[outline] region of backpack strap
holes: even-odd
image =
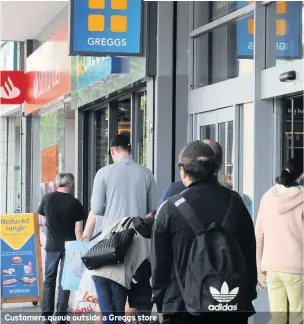
[[[175,207],[180,213],[181,215],[193,231],[197,237],[199,235],[203,232],[206,231],[206,228],[198,218],[194,210],[187,200],[180,194],[168,199]]]
[[[223,220],[222,219],[221,225],[224,231],[230,234],[233,234],[236,229],[237,226],[239,221],[240,211],[239,213],[240,208],[240,204],[238,204],[239,196],[234,191],[230,190],[230,201],[227,212],[226,213]]]

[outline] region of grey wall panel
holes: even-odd
[[[189,103],[188,105],[190,114],[194,113],[198,113],[212,110],[244,103],[253,101],[254,91],[253,92],[254,76],[244,76],[242,77],[236,78],[215,84],[211,85],[207,87],[203,87],[189,92]]]
[[[264,70],[260,73],[262,74],[261,79],[261,98],[263,99],[295,93],[304,90],[304,59],[300,60],[294,61],[287,64],[282,64],[272,68]],[[288,71],[292,71],[296,71],[296,80],[289,82],[281,82],[279,79],[280,74]]]
[[[40,31],[34,39],[35,40],[40,42],[43,43],[47,40],[59,29],[66,23],[68,22],[69,16],[69,4],[67,3],[66,7],[50,22],[48,23],[42,31]]]
[[[189,58],[189,2],[178,2],[177,11],[177,54],[176,89],[176,115],[175,122],[176,126],[175,135],[176,136],[175,143],[175,163],[178,163],[178,156],[183,146],[187,143],[188,137],[188,84]],[[180,180],[180,175],[178,169],[175,170],[175,181]]]
[[[171,171],[172,163],[171,159],[172,145],[172,66],[173,22],[173,3],[168,1],[163,2],[158,2],[158,13],[157,54],[158,60],[157,71],[157,75],[155,83],[155,100],[154,141],[154,172],[157,184],[157,197],[159,198],[164,190],[171,182]]]

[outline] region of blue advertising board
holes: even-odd
[[[29,299],[34,298],[31,300],[36,301],[35,297],[39,297],[39,286],[41,278],[41,273],[38,273],[38,259],[41,263],[41,258],[37,258],[37,239],[35,236],[35,221],[34,217],[38,216],[34,214],[16,214],[12,215],[1,215],[1,300],[11,300],[15,298],[19,300],[29,301]]]
[[[115,57],[93,57],[77,56],[77,89],[81,89],[112,74],[116,74],[129,73],[130,67],[130,62],[129,58]]]
[[[100,56],[138,56],[142,55],[142,0],[71,0],[70,44],[70,51],[71,55]]]
[[[281,7],[277,7],[276,18],[276,58],[286,58],[293,59],[302,58],[302,49],[301,34],[302,24],[301,19],[302,1],[281,1],[277,2]],[[239,19],[237,22],[237,58],[252,58],[254,53],[254,18],[253,14]],[[245,1],[239,1],[237,6],[241,7],[244,6]]]

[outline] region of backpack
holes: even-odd
[[[180,194],[169,199],[174,205],[184,219],[189,225],[195,234],[195,238],[191,247],[186,271],[184,284],[182,284],[177,267],[176,261],[174,261],[174,267],[177,280],[187,311],[193,315],[200,315],[205,312],[223,312],[244,311],[248,303],[246,302],[247,288],[247,267],[242,250],[238,243],[233,236],[240,215],[239,208],[242,205],[238,203],[239,197],[235,192],[230,191],[230,203],[226,215],[221,223],[211,223],[207,228],[197,216],[189,202]]]

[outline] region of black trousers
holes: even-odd
[[[183,313],[170,316],[164,316],[163,324],[219,324],[223,323],[240,324],[248,324],[248,314],[236,313],[235,314],[229,313],[205,314],[201,316],[193,316],[188,313]]]

